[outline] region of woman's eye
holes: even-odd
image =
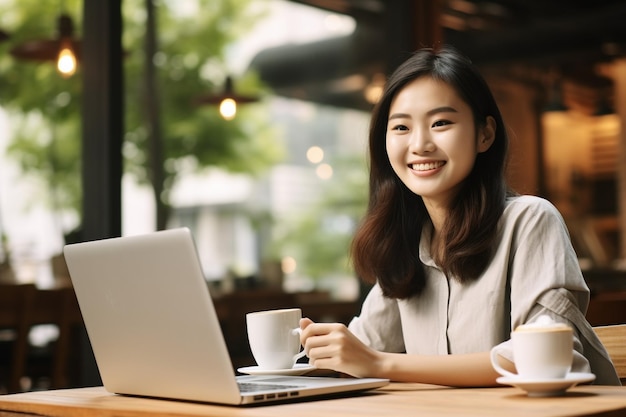
[[[391,130],[406,131],[408,130],[408,127],[404,125],[394,125]]]
[[[440,127],[448,125],[452,123],[448,120],[439,120],[435,122],[434,122],[432,126],[433,127]]]

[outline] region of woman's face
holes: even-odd
[[[460,188],[461,184],[471,171],[477,154],[488,149],[493,139],[493,118],[487,118],[487,127],[476,131],[472,110],[448,84],[425,76],[415,79],[400,90],[391,102],[386,137],[386,148],[391,165],[396,174],[410,190],[424,199],[425,204],[446,207]]]

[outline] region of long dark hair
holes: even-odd
[[[473,169],[452,202],[440,238],[444,247],[442,259],[436,260],[446,275],[463,283],[478,279],[491,259],[498,222],[503,211],[508,189],[505,180],[505,170],[508,140],[501,114],[486,82],[471,61],[450,47],[444,47],[437,51],[429,48],[420,50],[399,66],[387,81],[383,94],[372,114],[369,137],[370,176],[369,183],[369,204],[366,214],[353,239],[351,253],[356,273],[365,281],[371,283],[378,282],[385,296],[402,299],[420,293],[425,285],[424,268],[419,259],[419,247],[422,228],[430,219],[421,196],[415,194],[404,185],[392,169],[386,150],[386,134],[389,112],[393,98],[406,84],[419,77],[427,76],[450,85],[472,109],[476,130],[484,126],[489,115],[496,121],[495,140],[488,150],[478,154]]]

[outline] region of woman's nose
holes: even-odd
[[[427,153],[434,151],[436,147],[430,135],[426,132],[419,130],[414,130],[411,135],[409,146],[411,152],[418,154]]]

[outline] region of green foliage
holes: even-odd
[[[275,133],[265,117],[262,102],[240,108],[236,119],[227,122],[219,116],[217,106],[197,106],[193,100],[200,95],[218,91],[228,71],[223,61],[226,48],[249,30],[264,12],[250,6],[252,0],[201,0],[191,1],[161,0],[157,5],[158,53],[152,58],[157,72],[165,172],[163,200],[157,203],[168,205],[167,197],[169,189],[181,174],[216,166],[240,172],[258,173],[282,157],[282,151],[274,139]],[[80,68],[75,76],[64,80],[51,62],[38,63],[18,61],[9,54],[10,47],[23,41],[56,36],[56,17],[60,11],[58,2],[42,2],[38,0],[0,0],[0,27],[11,34],[11,40],[0,44],[0,105],[9,110],[17,126],[8,153],[18,160],[24,172],[47,183],[56,210],[69,209],[80,212],[80,115],[81,89]],[[148,130],[145,113],[144,52],[146,12],[144,2],[124,1],[123,6],[124,26],[123,41],[126,57],[124,62],[125,80],[125,171],[134,174],[140,181],[148,182],[147,153]],[[235,79],[237,92],[262,94],[263,88],[254,74],[247,74],[242,80]],[[74,20],[76,38],[80,36],[82,12],[80,0],[64,0],[65,10]]]
[[[80,160],[80,122],[77,112],[80,102],[80,83],[78,77],[63,79],[56,71],[56,67],[50,63],[17,61],[8,51],[15,45],[36,39],[49,39],[56,35],[56,17],[60,7],[53,2],[41,2],[34,0],[20,0],[19,4],[6,1],[0,4],[0,27],[10,33],[11,39],[0,44],[0,103],[9,113],[13,122],[14,136],[6,151],[8,155],[16,158],[24,173],[40,181],[44,190],[49,190],[41,199],[56,209],[69,208],[77,209],[80,204],[80,184],[79,180]],[[77,11],[78,0],[68,1],[68,9]]]

